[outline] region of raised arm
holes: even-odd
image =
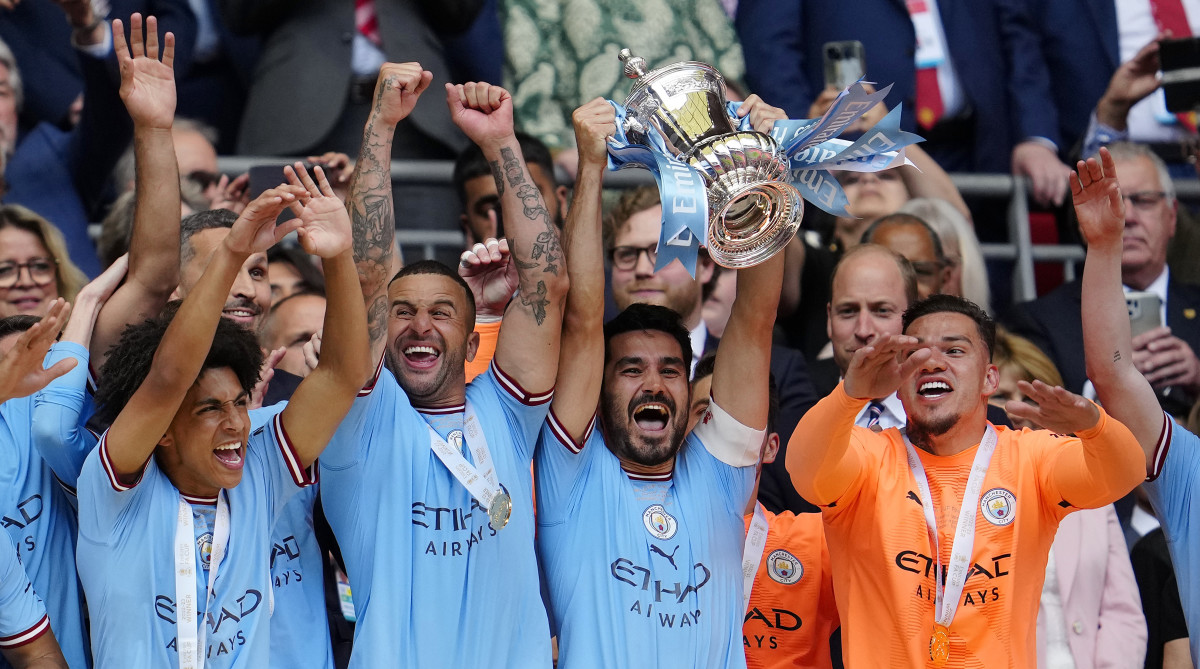
[[[1071,179],[1072,195],[1081,231],[1087,243],[1087,253],[1082,282],[1082,314],[1083,340],[1087,374],[1095,386],[1098,398],[1112,416],[1126,425],[1137,439],[1145,455],[1147,472],[1154,471],[1152,460],[1163,426],[1164,414],[1150,385],[1133,364],[1131,329],[1121,281],[1122,236],[1124,228],[1124,202],[1118,186],[1115,164],[1107,149],[1101,148],[1099,162],[1094,157],[1078,164],[1078,174]]]
[[[298,218],[276,227],[275,219],[285,206],[307,192],[303,189],[292,186],[282,186],[266,191],[248,206],[214,254],[197,285],[191,290],[167,329],[155,353],[149,373],[109,428],[108,453],[117,478],[128,481],[137,477],[170,424],[187,392],[198,377],[212,342],[229,290],[246,258],[257,252],[263,252],[300,224]]]
[[[583,443],[587,428],[595,414],[599,400],[604,361],[603,315],[604,311],[604,275],[601,221],[601,200],[603,175],[607,167],[607,139],[615,130],[615,110],[607,101],[597,98],[575,110],[572,116],[579,153],[579,162],[573,199],[564,227],[565,248],[570,285],[564,314],[558,372],[552,409],[557,419],[577,444]]]
[[[378,76],[373,105],[365,127],[358,160],[352,179],[347,207],[351,217],[353,229],[353,255],[367,308],[368,330],[372,365],[382,357],[386,341],[388,308],[386,290],[393,269],[395,228],[390,166],[395,126],[411,112],[419,97],[432,80],[432,73],[421,69],[418,63],[385,63]]]
[[[447,102],[454,123],[481,148],[495,179],[510,249],[518,268],[519,288],[504,317],[495,357],[496,362],[527,393],[536,396],[553,388],[559,355],[563,305],[568,283],[559,236],[539,191],[531,178],[514,133],[511,96],[501,87],[471,82],[463,85],[446,84]]]
[[[178,168],[171,134],[176,102],[176,92],[173,72],[174,38],[170,32],[165,35],[161,62],[155,17],[147,18],[144,46],[141,17],[135,13],[131,19],[131,44],[127,47],[121,20],[114,20],[112,27],[114,46],[121,72],[120,94],[133,121],[137,200],[130,244],[128,278],[99,311],[91,341],[79,342],[88,347],[95,370],[102,366],[112,345],[117,342],[126,325],[151,317],[160,312],[179,281],[180,251],[180,201]]]
[[[26,397],[42,389],[50,382],[74,368],[75,360],[62,360],[48,369],[43,369],[43,361],[70,312],[70,305],[60,298],[52,302],[46,315],[18,337],[11,349],[0,358],[0,404],[14,398]]]
[[[719,344],[714,367],[711,393],[714,402],[743,425],[757,429],[766,428],[768,405],[768,385],[765,381],[770,373],[771,345],[774,322],[783,278],[784,254],[777,254],[770,259],[754,267],[738,270],[736,292],[727,326]]]
[[[280,418],[305,469],[315,461],[348,411],[359,389],[364,385],[371,359],[367,341],[366,311],[363,303],[351,248],[353,238],[349,217],[341,201],[337,198],[320,167],[315,168],[316,183],[300,164],[286,170],[289,182],[303,187],[306,193],[293,208],[302,222],[298,234],[301,245],[307,253],[321,257],[326,281],[327,306],[322,330],[323,346],[318,365],[299,385]]]
[[[787,448],[786,465],[796,491],[805,499],[818,505],[828,505],[841,497],[861,472],[863,461],[859,453],[851,445],[855,417],[865,403],[872,398],[887,397],[930,356],[930,349],[920,348],[908,355],[917,342],[916,338],[900,335],[890,335],[856,351],[848,367],[844,381],[803,416],[791,437]]]

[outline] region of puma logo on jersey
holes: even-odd
[[[674,558],[676,552],[678,551],[679,545],[677,545],[670,555],[667,554],[661,549],[657,545],[651,544],[650,547],[652,553],[656,553],[668,561],[676,571],[677,569]]]
[[[915,492],[911,490],[907,492],[906,499],[910,499],[917,503],[919,506],[924,507],[919,497]]]

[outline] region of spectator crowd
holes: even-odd
[[[1200,36],[1200,0],[854,0],[0,0],[0,626],[0,668],[730,667],[1183,668],[1200,663],[1200,529],[1200,318],[1200,219],[1175,192],[1200,172],[1195,114],[1166,112],[1159,50],[1164,41]],[[847,217],[806,206],[802,228],[782,251],[752,268],[728,269],[701,252],[694,270],[658,260],[666,214],[658,187],[610,181],[610,145],[630,83],[616,54],[627,47],[655,67],[688,60],[713,64],[755,132],[770,133],[776,121],[822,117],[837,101],[826,46],[858,41],[868,92],[889,91],[843,133],[854,140],[900,106],[901,128],[925,139],[905,148],[906,164],[876,172],[832,171],[847,199]],[[995,202],[955,186],[968,173],[1011,175],[1028,187],[1032,236],[1081,247],[1086,260],[1039,268],[1036,300],[1013,300],[1011,263],[984,252],[1011,232]],[[449,240],[431,258],[413,254],[422,239]]]

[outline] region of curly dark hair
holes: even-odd
[[[95,397],[97,422],[107,425],[111,424],[149,374],[158,347],[181,302],[170,302],[158,317],[127,326],[118,342],[110,351],[107,359],[100,371],[99,383]],[[234,372],[243,390],[249,393],[258,380],[264,356],[253,333],[233,322],[221,317],[212,344],[203,364],[202,370],[228,368]]]

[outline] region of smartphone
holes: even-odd
[[[248,193],[251,199],[258,197],[266,190],[287,182],[284,173],[284,167],[292,163],[280,163],[278,164],[264,164],[252,166],[248,171],[249,177]],[[313,164],[304,160],[303,164],[308,171],[311,176]]]
[[[1200,107],[1200,37],[1189,37],[1180,39],[1164,39],[1159,42],[1159,56],[1162,73],[1161,82],[1167,110],[1172,113],[1191,112]]]
[[[834,88],[840,91],[864,77],[866,73],[865,68],[865,51],[863,45],[859,40],[828,42],[823,45],[825,84],[827,88]]]
[[[1142,291],[1126,293],[1126,303],[1131,323],[1132,336],[1137,336],[1161,326],[1161,300],[1155,293]]]

